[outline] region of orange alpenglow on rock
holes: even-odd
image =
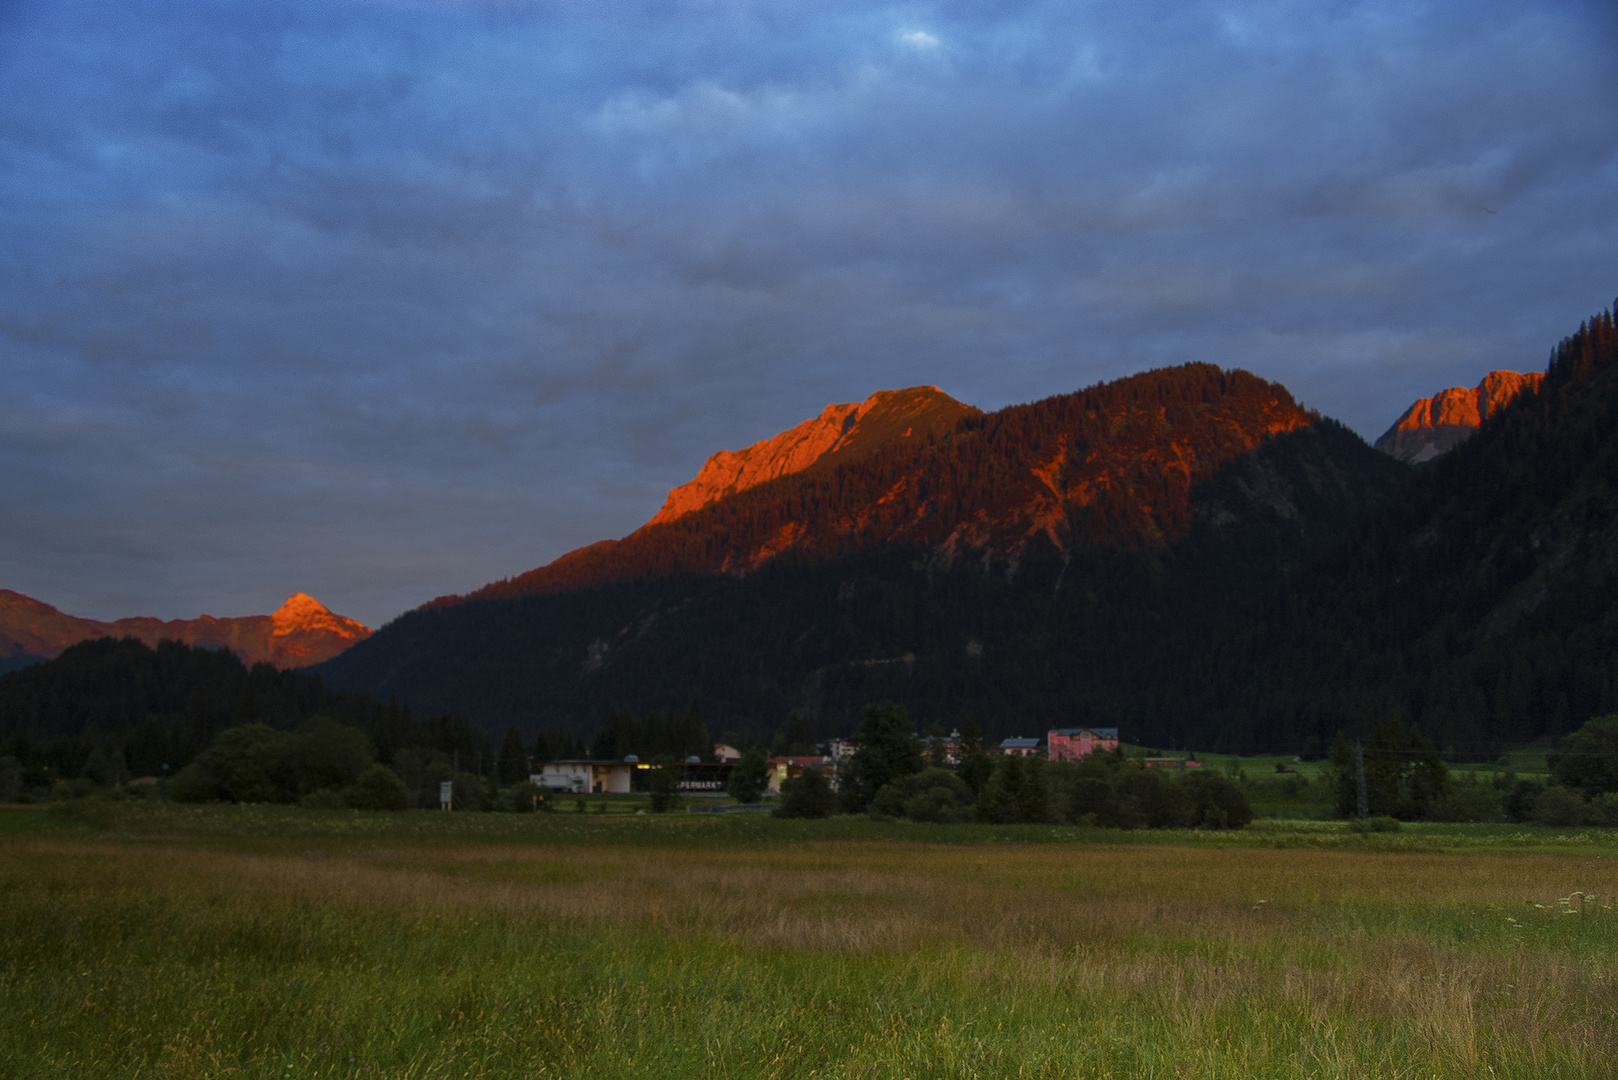
[[[1543,373],[1520,373],[1502,370],[1489,373],[1476,388],[1455,387],[1443,391],[1433,397],[1417,400],[1374,445],[1376,449],[1411,464],[1422,464],[1444,454],[1469,438],[1488,417],[1503,408],[1525,390],[1537,388],[1544,377]]]
[[[371,633],[368,628],[356,621],[333,613],[312,596],[299,592],[289,597],[271,617],[270,654],[268,661],[281,668],[309,666],[330,658]]]
[[[894,442],[944,434],[962,418],[980,411],[957,401],[933,385],[896,390],[880,391],[859,403],[829,404],[819,415],[777,435],[737,451],[722,450],[710,457],[693,480],[671,490],[663,506],[647,525],[669,522],[731,495],[786,475],[802,472],[816,465],[828,465],[857,459]]]
[[[152,647],[162,640],[231,649],[248,664],[266,662],[283,669],[321,663],[372,633],[357,621],[332,613],[317,600],[303,593],[294,593],[275,614],[222,619],[204,615],[192,620],[161,620],[144,616],[107,622],[67,616],[51,606],[11,590],[0,590],[0,652],[55,657],[72,644],[102,637],[133,637]]]

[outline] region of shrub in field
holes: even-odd
[[[1187,771],[1180,782],[1194,804],[1193,826],[1200,828],[1243,828],[1253,820],[1253,813],[1247,797],[1240,787],[1213,771]]]
[[[1545,784],[1531,780],[1519,780],[1503,798],[1503,808],[1507,816],[1513,821],[1524,822],[1532,820],[1534,809],[1540,797],[1546,789]]]
[[[1608,827],[1618,827],[1618,792],[1607,792],[1590,799],[1586,807],[1586,823]]]
[[[278,769],[278,779],[288,799],[317,790],[341,790],[354,782],[372,762],[375,755],[369,739],[363,731],[318,715],[298,725],[286,742]]]
[[[0,803],[7,803],[15,801],[23,790],[23,769],[20,761],[13,756],[0,757]]]
[[[1382,724],[1363,739],[1364,780],[1370,810],[1373,814],[1394,816],[1404,820],[1426,820],[1436,815],[1450,787],[1448,770],[1429,739],[1395,719]],[[1335,790],[1335,809],[1339,817],[1347,817],[1356,812],[1358,800],[1358,778],[1355,746],[1346,733],[1339,733],[1330,753],[1330,777]]]
[[[1582,823],[1585,810],[1584,801],[1577,792],[1561,786],[1552,786],[1545,789],[1534,805],[1533,820],[1539,824],[1553,826],[1576,826]]]
[[[1618,713],[1592,719],[1579,729],[1563,739],[1563,752],[1549,756],[1548,760],[1554,781],[1562,786],[1577,790],[1587,798],[1610,792],[1618,792]]]
[[[962,822],[970,819],[974,800],[970,788],[961,777],[944,768],[931,768],[896,779],[884,786],[871,802],[871,810],[882,815],[928,822]]]
[[[377,762],[367,768],[344,794],[344,799],[348,805],[356,809],[394,811],[406,809],[410,804],[410,795],[403,782],[393,770]]]
[[[800,776],[789,779],[783,784],[781,804],[773,811],[773,816],[785,818],[828,818],[836,811],[836,797],[827,778],[817,768],[807,768]]]
[[[740,758],[730,772],[727,784],[727,792],[740,803],[749,804],[758,802],[768,786],[768,761],[763,752],[755,748],[749,748]]]
[[[1470,780],[1453,782],[1431,815],[1433,820],[1452,822],[1497,822],[1503,817],[1502,794],[1491,785],[1482,784],[1473,773]]]
[[[508,796],[511,811],[519,813],[528,813],[537,811],[546,812],[555,809],[551,800],[551,792],[543,786],[526,781],[509,788]]]
[[[672,757],[659,757],[648,779],[648,786],[651,798],[651,808],[654,813],[665,813],[678,807],[682,803],[679,789],[680,767]]]
[[[1389,815],[1378,815],[1361,819],[1357,818],[1350,821],[1350,830],[1359,834],[1398,832],[1402,826],[1398,819]]]
[[[181,802],[233,801],[238,802],[273,802],[286,800],[285,787],[280,778],[290,736],[262,724],[250,724],[224,730],[195,760],[176,775],[170,785],[170,796]]]
[[[979,795],[974,810],[979,821],[1001,824],[1045,822],[1049,803],[1045,765],[1043,759],[1004,755],[996,765],[995,770]]]
[[[358,778],[374,757],[368,736],[356,729],[317,715],[290,732],[278,731],[263,724],[250,724],[226,729],[170,782],[170,795],[178,801],[292,802],[313,792],[344,789]]]
[[[1080,776],[1072,784],[1067,794],[1065,819],[1071,821],[1079,821],[1090,815],[1091,820],[1097,820],[1105,814],[1114,797],[1113,785],[1106,778],[1095,776]]]
[[[904,707],[891,703],[867,705],[857,737],[858,747],[850,763],[848,775],[840,793],[844,811],[854,812],[864,809],[884,786],[898,778],[921,771],[923,766],[920,743],[916,739],[913,726]]]
[[[1109,811],[1098,816],[1098,823],[1124,828],[1183,828],[1192,826],[1197,820],[1198,805],[1184,784],[1169,780],[1159,771],[1147,769],[1128,769],[1120,776],[1115,789],[1116,799]]]

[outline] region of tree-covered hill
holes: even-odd
[[[497,595],[411,611],[319,671],[333,684],[406,699],[419,710],[456,709],[490,728],[563,729],[586,738],[611,713],[678,709],[695,698],[712,726],[765,738],[795,709],[812,715],[821,734],[852,730],[866,702],[903,702],[923,728],[975,716],[989,736],[1106,721],[1097,706],[1118,700],[1119,673],[1163,652],[1197,624],[1261,595],[1336,539],[1403,484],[1409,471],[1334,422],[1311,419],[1270,383],[1197,365],[993,415],[967,424],[969,453],[941,451],[919,472],[874,457],[794,489],[790,499],[764,485],[671,524],[729,516],[753,530],[737,503],[757,498],[768,514],[825,513],[838,523],[865,506],[871,521],[893,513],[891,539],[866,541],[784,552],[748,573],[669,572],[516,596]],[[1049,520],[1029,530],[1032,489],[1006,461],[1038,459],[1062,446],[1068,461],[1058,487],[1088,495],[1041,504]],[[900,487],[905,476],[929,496],[901,512],[863,502]],[[938,522],[915,516],[921,505],[935,506]],[[816,535],[818,518],[804,518],[804,535]],[[1032,447],[1021,460],[1001,445]]]
[[[1485,421],[1477,435],[1430,466],[1342,544],[1255,610],[1224,621],[1181,649],[1176,664],[1138,672],[1118,688],[1117,714],[1235,749],[1324,745],[1340,727],[1364,728],[1399,717],[1455,752],[1488,755],[1504,744],[1566,733],[1592,717],[1618,708],[1618,336],[1610,310],[1589,321],[1555,350],[1543,383]]]
[[[318,715],[362,730],[385,761],[401,746],[424,745],[465,754],[469,766],[475,758],[493,759],[487,736],[458,717],[444,715],[417,721],[405,706],[377,701],[356,692],[329,690],[319,677],[302,672],[282,671],[263,663],[248,668],[232,652],[165,641],[152,648],[132,638],[104,638],[70,646],[57,658],[0,676],[0,755],[51,768],[60,776],[78,776],[91,753],[121,754],[128,775],[160,775],[165,767],[176,772],[225,728],[258,722],[286,731]]]

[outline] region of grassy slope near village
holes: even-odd
[[[1049,827],[931,826],[851,820],[788,822],[733,816],[355,814],[266,807],[86,806],[0,811],[0,1073],[36,1077],[415,1077],[1604,1076],[1618,1058],[1617,835],[1504,826],[1408,826],[1400,833],[1355,837],[1336,822],[1273,822],[1236,834],[1124,834]]]

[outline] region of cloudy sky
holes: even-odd
[[[1609,2],[968,3],[374,0],[0,0],[0,583],[86,617],[261,614],[298,589],[374,626],[429,598],[525,570],[580,544],[633,530],[716,449],[739,447],[880,388],[929,383],[984,409],[1035,399],[1152,367],[1198,359],[1254,370],[1374,439],[1412,399],[1500,368],[1541,367],[1554,343],[1618,294],[1618,10]]]

